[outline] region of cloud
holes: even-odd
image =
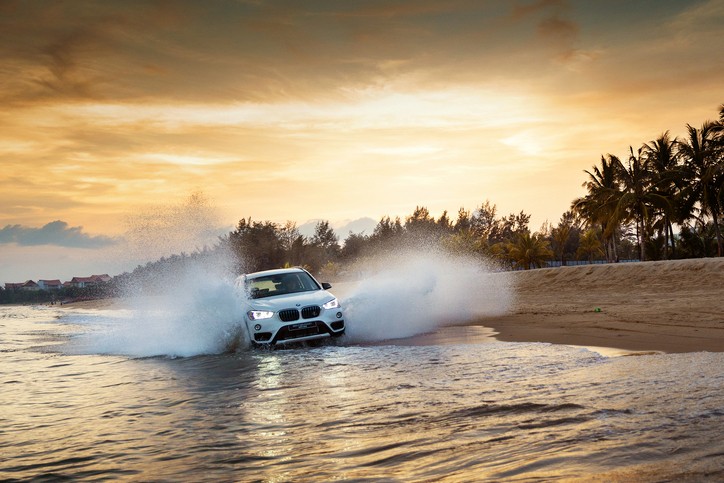
[[[542,11],[546,11],[551,8],[567,7],[567,2],[562,0],[538,0],[531,3],[520,5],[513,5],[511,12],[511,17],[515,20],[519,20],[531,15],[536,14]]]
[[[541,37],[557,43],[567,44],[571,43],[577,39],[579,31],[578,26],[573,22],[557,17],[550,17],[541,21],[538,26],[538,32]]]
[[[537,39],[557,51],[559,53],[555,56],[559,61],[566,62],[572,60],[580,60],[581,56],[575,48],[580,36],[580,26],[569,18],[571,11],[571,6],[567,0],[538,0],[533,2],[521,5],[514,5],[511,10],[510,18],[517,23],[533,18],[536,22]]]
[[[94,46],[100,43],[100,37],[90,28],[80,28],[72,31],[55,39],[42,49],[42,53],[47,59],[47,69],[51,76],[36,81],[42,86],[58,94],[82,98],[92,97],[92,87],[96,80],[82,69],[83,53],[94,49]]]
[[[7,225],[0,230],[0,244],[16,243],[22,246],[51,245],[74,248],[102,248],[117,244],[119,239],[101,235],[93,236],[83,233],[82,227],[71,227],[64,221],[57,220],[46,224],[42,228],[26,227],[19,225]]]
[[[165,66],[157,66],[158,57],[164,58],[163,53],[154,48],[154,37],[174,30],[178,16],[175,11],[164,6],[144,5],[133,1],[123,5],[83,4],[59,0],[51,2],[15,2],[11,7],[5,6],[0,17],[0,60],[11,67],[0,74],[4,88],[0,95],[3,102],[13,105],[112,98],[117,99],[143,95],[143,87],[137,87],[138,77],[143,73],[154,79]]]
[[[542,34],[547,41],[569,39],[572,28],[565,15],[569,9],[563,0],[541,0],[510,8],[502,2],[411,0],[391,2],[228,2],[215,8],[202,7],[194,1],[152,4],[142,2],[84,3],[61,1],[20,3],[0,21],[0,61],[10,67],[0,73],[1,101],[15,105],[90,100],[113,100],[147,104],[148,99],[163,99],[168,102],[285,101],[296,98],[313,99],[342,97],[351,89],[363,89],[408,79],[418,84],[442,71],[445,77],[466,77],[470,71],[505,70],[496,53],[506,46],[515,46],[532,31],[528,21],[538,22],[543,17]],[[501,24],[507,18],[521,25]],[[530,47],[522,55],[535,57]]]

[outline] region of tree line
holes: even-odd
[[[572,209],[588,227],[594,228],[603,245],[606,261],[618,260],[620,243],[625,231],[633,229],[640,260],[714,256],[722,256],[724,243],[721,226],[724,203],[724,103],[720,108],[718,121],[707,121],[699,128],[686,124],[686,135],[682,138],[671,137],[668,131],[635,149],[631,146],[626,160],[610,154],[601,157],[600,164],[585,172],[589,178],[584,184],[588,194],[573,201]],[[678,236],[674,231],[674,226],[679,226]]]
[[[316,223],[314,234],[309,237],[302,236],[294,222],[289,221],[282,225],[268,221],[254,221],[250,218],[241,220],[235,230],[220,240],[220,246],[229,250],[237,257],[239,272],[249,272],[284,266],[304,266],[317,273],[321,271],[338,273],[341,268],[349,265],[361,258],[393,250],[399,247],[424,244],[439,245],[454,251],[484,255],[501,254],[508,251],[508,242],[517,236],[529,233],[530,215],[523,212],[503,217],[498,217],[496,206],[487,201],[472,212],[460,209],[455,219],[451,218],[446,210],[437,220],[425,206],[418,206],[412,214],[404,218],[383,216],[370,234],[350,232],[342,244],[327,220]]]
[[[220,245],[235,255],[239,273],[289,266],[303,266],[318,274],[337,276],[356,263],[368,257],[391,252],[403,247],[427,246],[440,247],[454,254],[475,256],[496,261],[504,268],[531,268],[547,266],[553,259],[564,265],[569,260],[593,260],[603,253],[595,232],[585,230],[572,211],[566,212],[557,226],[545,225],[537,232],[532,233],[529,226],[531,216],[523,211],[503,216],[498,214],[497,206],[487,200],[473,210],[459,209],[456,217],[449,217],[447,210],[438,218],[433,217],[425,206],[419,206],[406,218],[383,216],[370,234],[350,233],[342,244],[327,220],[318,222],[311,237],[302,236],[293,221],[282,225],[268,221],[253,221],[249,218],[241,220],[235,230],[220,240]],[[629,240],[623,240],[621,250],[629,256],[634,256],[634,244]]]

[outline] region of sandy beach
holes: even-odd
[[[510,341],[545,342],[576,345],[608,347],[639,351],[686,352],[708,351],[724,352],[724,259],[719,258],[577,266],[523,271],[512,274],[516,289],[516,299],[510,313],[503,316],[479,319],[475,323],[495,330],[497,340]]]
[[[518,342],[539,342],[619,349],[630,351],[693,352],[703,351],[724,352],[724,258],[593,265],[532,270],[501,274],[512,278],[515,294],[513,305],[507,315],[474,319],[462,326],[444,327],[431,334],[426,334],[395,342],[408,345],[449,344],[495,340]],[[123,300],[109,299],[74,303],[68,306],[95,309],[122,307]],[[346,283],[334,284],[333,291],[342,298],[351,286]]]

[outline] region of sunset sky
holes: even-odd
[[[474,209],[488,199],[504,214],[522,211],[531,214],[534,231],[546,220],[556,223],[574,198],[583,194],[584,172],[607,153],[621,155],[669,130],[674,136],[717,116],[724,94],[724,0],[611,0],[604,2],[586,0],[230,1],[89,2],[0,0],[0,282],[118,273],[140,259],[175,250],[192,250],[203,238],[227,231],[242,217],[279,222],[327,219],[336,227],[364,217],[407,216],[420,204],[437,217],[445,210]],[[203,222],[188,200],[202,196]],[[143,250],[144,242],[157,246],[158,239],[166,240],[158,250]],[[146,238],[137,238],[139,230],[156,223]],[[157,226],[159,218],[169,220],[169,234]],[[133,237],[140,252],[129,255],[128,243]],[[174,225],[188,226],[190,220],[198,221],[190,232]]]

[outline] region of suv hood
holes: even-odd
[[[334,296],[325,290],[318,290],[309,292],[303,292],[296,294],[289,294],[257,299],[249,299],[248,304],[255,309],[267,310],[272,311],[276,311],[288,308],[295,308],[298,304],[300,308],[309,305],[321,305],[335,298]]]

